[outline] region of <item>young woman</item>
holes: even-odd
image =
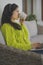
[[[18,20],[19,14],[19,10],[18,5],[14,4],[7,4],[4,9],[2,16],[1,22],[2,28],[1,26],[2,33],[3,35],[7,45],[12,47],[17,48],[23,50],[31,50],[33,46],[34,47],[38,47],[38,44],[34,45],[36,44],[31,45],[31,43],[29,39],[28,38],[29,34],[28,36],[28,31],[26,27],[24,26],[23,22],[20,21],[21,23],[16,22],[17,18]]]

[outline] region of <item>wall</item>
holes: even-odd
[[[43,26],[43,22],[41,18],[41,0],[33,0],[33,13],[37,16],[38,24],[42,26]]]
[[[8,3],[15,3],[19,5],[19,8],[21,12],[22,10],[22,0],[0,0],[0,19],[3,11],[4,6]]]
[[[41,0],[33,0],[33,13],[36,14],[38,22],[39,21],[41,21]]]
[[[38,21],[42,20],[41,19],[41,0],[33,0],[33,15],[34,13],[37,17]],[[28,14],[31,14],[31,0],[27,0],[27,10]]]
[[[27,13],[30,14],[31,14],[31,0],[27,0]]]
[[[41,0],[33,0],[33,15],[34,13],[37,17],[38,23],[39,25],[43,25],[43,23],[41,19]],[[27,0],[27,10],[28,14],[31,14],[31,0]]]

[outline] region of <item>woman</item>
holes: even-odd
[[[23,21],[21,22],[20,20],[21,23],[16,22],[17,18],[18,20],[19,14],[18,5],[14,4],[7,4],[4,9],[2,16],[1,22],[2,26],[1,28],[2,32],[3,35],[7,45],[12,47],[17,48],[23,50],[31,50],[33,46],[34,47],[35,47],[39,46],[37,44],[35,45],[33,44],[32,46],[30,40],[28,40],[28,32],[26,27],[24,26]]]

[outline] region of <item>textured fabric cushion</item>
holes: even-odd
[[[28,51],[24,51],[17,49],[11,48],[6,46],[0,45],[0,65],[42,65],[41,58],[40,54],[38,54]]]
[[[43,35],[37,35],[33,37],[31,37],[31,42],[35,43],[35,42],[39,43],[43,43]]]
[[[43,54],[41,54],[41,58],[42,64],[43,65]]]
[[[37,30],[37,25],[35,21],[26,21],[25,23],[30,33],[30,35],[31,37],[37,35],[38,31]]]

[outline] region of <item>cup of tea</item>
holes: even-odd
[[[25,20],[27,16],[27,14],[23,12],[22,12],[19,14],[20,22],[26,21]]]

